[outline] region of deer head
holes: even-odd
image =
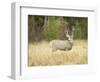
[[[75,26],[73,25],[69,25],[67,27],[66,26],[65,35],[67,39],[68,40],[72,42],[73,42],[73,36],[75,28]]]

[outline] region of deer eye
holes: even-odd
[[[68,32],[69,35],[72,35],[72,32]]]

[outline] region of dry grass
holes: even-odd
[[[55,65],[70,64],[86,64],[88,63],[88,59],[87,56],[88,58],[87,51],[87,41],[85,40],[76,40],[74,41],[74,45],[72,49],[73,50],[68,51],[64,51],[58,50],[56,52],[52,52],[48,42],[43,41],[39,43],[33,43],[35,44],[30,43],[29,46],[29,50],[28,61],[28,65],[31,66],[42,66],[51,65]]]

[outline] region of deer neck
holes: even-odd
[[[73,40],[68,40],[71,45],[73,45]]]

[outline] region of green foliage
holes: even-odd
[[[56,19],[53,17],[50,18],[49,16],[49,23],[47,28],[48,29],[43,32],[46,39],[47,40],[57,39],[59,34],[59,27],[60,21]]]
[[[74,39],[87,39],[88,35],[88,22],[87,18],[76,18],[75,23],[75,28],[76,26],[74,34]]]
[[[68,17],[52,16],[37,16],[29,15],[28,18],[28,37],[29,41],[33,41],[32,42],[36,41],[47,40],[49,41],[55,39],[60,39],[60,36],[66,38],[62,35],[64,35],[65,29],[68,24],[71,24],[75,26],[74,37],[74,39],[87,39],[88,37],[87,38],[88,34],[88,18],[84,17]]]

